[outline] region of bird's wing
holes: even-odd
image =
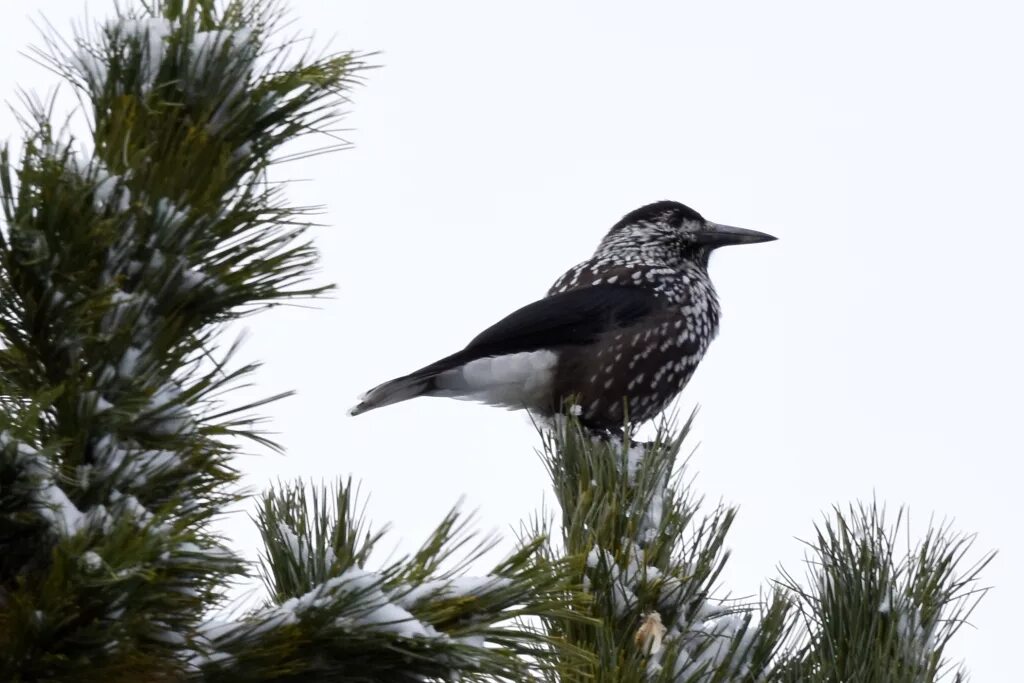
[[[524,306],[482,332],[462,350],[417,371],[414,375],[429,375],[479,358],[571,346],[586,345],[605,332],[630,326],[635,321],[665,304],[650,290],[627,285],[602,284],[572,290],[547,297]]]
[[[650,290],[626,285],[603,284],[588,286],[549,296],[521,308],[481,333],[462,350],[409,374],[384,383],[366,393],[359,404],[349,412],[353,415],[428,393],[433,389],[437,376],[478,359],[547,349],[551,350],[589,344],[603,333],[630,326],[638,319],[665,305]]]
[[[627,326],[659,307],[662,303],[651,290],[627,285],[602,284],[585,287],[553,295],[524,306],[482,332],[467,345],[465,351],[476,350],[492,355],[521,352],[570,345],[584,345],[592,342],[602,333]]]

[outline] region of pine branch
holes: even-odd
[[[714,586],[728,556],[723,544],[736,510],[719,506],[706,515],[701,513],[702,500],[693,496],[675,462],[690,425],[688,421],[680,431],[663,422],[653,443],[633,443],[627,439],[594,437],[571,419],[557,421],[544,434],[544,454],[562,513],[562,544],[586,597],[582,607],[592,618],[589,622],[546,621],[548,631],[593,656],[596,663],[588,669],[571,668],[548,680],[659,681],[710,681],[755,680],[767,671],[791,625],[788,601],[777,593],[764,605],[735,603],[713,597]],[[564,549],[549,547],[549,557],[558,558]]]
[[[544,548],[552,562],[567,557],[582,595],[569,591],[565,599],[591,619],[545,619],[546,631],[593,658],[591,666],[567,663],[546,675],[550,681],[774,681],[800,683],[863,681],[909,683],[966,678],[944,658],[944,649],[986,591],[978,587],[979,575],[994,555],[986,554],[976,564],[964,567],[973,539],[953,533],[948,525],[929,528],[920,544],[898,557],[895,542],[905,528],[902,510],[891,525],[877,506],[860,506],[825,522],[811,548],[811,576],[805,587],[786,573],[766,599],[752,605],[714,597],[714,585],[728,557],[724,542],[736,510],[719,506],[705,514],[675,462],[691,422],[678,430],[663,422],[653,442],[645,444],[584,432],[571,416],[544,426],[544,454],[562,513],[562,546]],[[541,519],[533,529],[544,532],[550,525]]]
[[[278,17],[275,4],[228,2],[222,11],[206,1],[157,3],[128,11],[68,44],[51,35],[37,55],[76,87],[90,114],[91,138],[83,145],[52,128],[47,104],[30,104],[20,162],[0,151],[0,183],[5,224],[0,239],[0,535],[0,679],[161,680],[186,674],[190,650],[201,651],[208,640],[196,631],[205,610],[218,603],[224,585],[248,571],[209,528],[214,517],[240,497],[231,460],[242,436],[264,442],[248,406],[225,406],[223,397],[256,367],[232,368],[230,353],[217,352],[221,323],[276,302],[323,293],[327,288],[308,284],[317,257],[306,237],[309,209],[286,205],[280,187],[267,185],[266,172],[283,144],[333,123],[362,63],[353,53],[297,58],[265,41]]]
[[[963,681],[964,672],[954,670],[944,656],[946,646],[987,590],[978,587],[979,575],[995,555],[987,552],[976,564],[963,568],[974,538],[954,533],[947,524],[929,528],[923,540],[914,548],[908,542],[905,554],[897,554],[897,540],[909,524],[903,509],[897,512],[895,523],[890,524],[877,504],[854,506],[846,513],[835,507],[833,517],[817,528],[815,541],[810,543],[809,576],[804,585],[787,573],[780,584],[795,600],[804,628],[797,650],[778,668],[774,680],[813,681],[885,680],[895,683],[939,680],[949,676]]]
[[[275,603],[232,622],[212,622],[207,628],[207,654],[195,660],[205,679],[239,681],[290,680],[346,681],[495,680],[525,680],[547,667],[555,642],[541,633],[512,626],[511,620],[529,617],[574,618],[562,605],[568,579],[566,566],[538,565],[532,561],[541,538],[526,544],[482,578],[465,575],[466,568],[494,546],[495,538],[476,539],[468,530],[471,520],[452,510],[418,552],[370,572],[366,567],[375,545],[385,534],[366,527],[351,481],[332,490],[314,489],[309,496],[301,482],[266,492],[257,520],[266,545],[262,573]]]

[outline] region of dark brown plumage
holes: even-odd
[[[626,418],[635,423],[650,419],[666,408],[686,385],[718,330],[720,307],[707,271],[710,252],[721,245],[773,241],[771,235],[712,223],[682,204],[665,200],[633,211],[611,228],[592,257],[561,275],[545,297],[516,311],[475,337],[464,349],[412,373],[373,388],[351,412],[356,414],[421,395],[468,399],[511,408],[525,408],[544,416],[557,412],[568,397],[575,397],[581,422],[595,429],[620,429]]]

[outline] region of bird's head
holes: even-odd
[[[611,229],[602,242],[599,252],[611,254],[619,250],[638,251],[646,257],[659,256],[669,264],[681,261],[690,261],[706,266],[712,251],[723,246],[771,241],[776,237],[761,232],[719,224],[708,220],[692,209],[676,201],[661,201],[638,208],[626,215]]]

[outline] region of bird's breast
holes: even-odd
[[[584,421],[597,426],[620,427],[627,415],[633,423],[650,419],[667,407],[687,384],[717,331],[720,312],[717,297],[705,270],[696,264],[638,263],[621,261],[613,258],[595,258],[568,271],[552,287],[551,294],[608,283],[634,286],[652,292],[662,305],[628,327],[609,330],[589,344],[560,349],[553,385],[556,401],[574,397],[580,407]]]
[[[629,419],[635,422],[649,419],[664,409],[686,385],[707,349],[714,331],[713,321],[701,305],[684,312],[682,307],[669,306],[639,324],[604,335],[591,346],[564,349],[561,353],[555,376],[555,389],[561,398],[573,396],[581,407],[583,419],[591,423],[609,426],[620,426],[628,413]]]

